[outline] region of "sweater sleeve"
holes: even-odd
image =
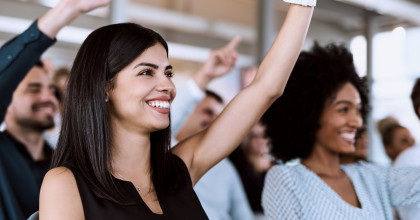
[[[40,31],[37,26],[36,20],[29,28],[19,35],[9,41],[0,48],[0,122],[4,120],[7,108],[11,101],[13,93],[16,88],[32,67],[39,61],[41,56],[55,41],[51,39]]]
[[[389,169],[388,174],[388,183],[392,206],[405,206],[412,205],[416,203],[420,203],[420,166],[413,166],[411,167],[394,167]]]

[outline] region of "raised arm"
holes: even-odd
[[[195,184],[205,172],[234,150],[240,143],[251,128],[258,120],[270,105],[282,94],[292,69],[303,45],[313,12],[313,7],[308,7],[295,4],[292,4],[289,9],[284,23],[271,48],[259,67],[256,77],[251,84],[240,92],[229,104],[221,114],[208,129],[178,144],[172,151],[175,154],[182,158],[189,169],[193,184]],[[306,4],[315,6],[316,0],[310,1],[306,0]]]
[[[63,27],[71,22],[82,13],[87,12],[98,7],[108,4],[111,0],[61,0],[56,7],[51,9],[34,23],[26,30],[22,33],[8,42],[0,48],[0,122],[3,121],[7,108],[11,100],[13,92],[20,82],[34,65],[39,61],[42,54],[55,42],[55,38],[57,34]]]

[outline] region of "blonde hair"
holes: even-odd
[[[381,135],[382,136],[384,136],[389,130],[393,130],[393,128],[401,126],[399,122],[395,117],[392,116],[388,116],[382,119],[377,122],[377,129]]]
[[[406,129],[405,127],[401,125],[395,117],[389,116],[377,122],[377,128],[381,135],[382,142],[384,146],[386,149],[392,146],[394,138],[394,134],[395,130],[402,128]]]

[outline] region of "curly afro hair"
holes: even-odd
[[[271,138],[273,147],[272,150],[273,155],[285,162],[295,158],[306,159],[312,152],[316,133],[320,127],[319,121],[325,106],[328,102],[333,100],[339,90],[345,84],[349,82],[354,85],[360,94],[362,105],[361,114],[365,121],[368,111],[367,89],[364,81],[357,74],[353,62],[353,55],[342,45],[330,44],[324,47],[316,43],[310,51],[301,53],[293,70],[284,91],[283,95],[277,100],[273,104],[267,111],[263,117],[263,121],[267,124],[267,135]]]

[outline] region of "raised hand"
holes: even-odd
[[[80,13],[86,13],[97,8],[105,6],[111,2],[111,0],[66,0],[68,5],[71,5],[78,9]]]
[[[38,20],[37,24],[39,29],[45,34],[51,38],[55,38],[58,33],[62,28],[70,23],[80,15],[80,14],[88,12],[92,10],[100,7],[105,6],[111,2],[111,0],[61,0],[55,7],[50,10]]]
[[[197,84],[200,88],[204,90],[209,82],[213,79],[218,77],[223,76],[230,72],[235,65],[238,58],[238,53],[236,49],[241,40],[241,38],[237,36],[231,40],[228,44],[218,49],[212,51],[204,64],[198,72],[194,75],[194,79]]]

